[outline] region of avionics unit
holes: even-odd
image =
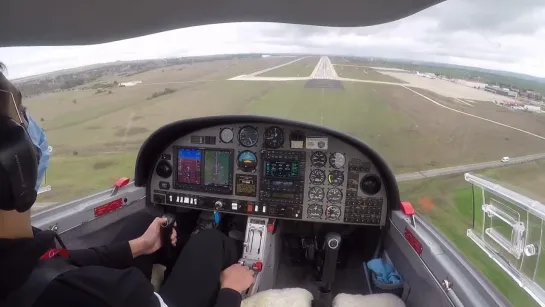
[[[192,147],[174,147],[174,153],[176,169],[175,176],[173,180],[173,187],[176,189],[191,191],[215,193],[220,194],[232,194],[233,190],[233,159],[234,151],[231,149],[207,149]]]
[[[276,216],[283,216],[291,218],[302,218],[301,212],[304,199],[305,165],[306,156],[305,152],[294,151],[265,150],[261,152],[262,170],[262,175],[260,179],[259,198],[261,204],[267,206],[270,214]]]

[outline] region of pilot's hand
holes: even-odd
[[[225,288],[232,289],[236,291],[241,293],[248,289],[255,281],[254,276],[254,272],[247,267],[241,265],[237,263],[232,265],[223,271],[220,275],[220,279],[221,289]]]
[[[155,252],[163,246],[162,237],[161,233],[163,229],[161,226],[167,223],[167,218],[155,218],[143,235],[138,238],[134,240],[129,241],[133,257],[150,254]],[[176,246],[177,240],[177,233],[174,226],[172,228],[172,232],[170,236],[170,243],[174,246]]]

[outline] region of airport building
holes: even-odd
[[[507,88],[500,88],[499,86],[493,85],[486,85],[484,89],[489,92],[504,96],[515,98],[517,98],[518,94],[516,91],[511,90]]]

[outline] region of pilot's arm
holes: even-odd
[[[143,235],[133,240],[110,244],[110,245],[77,250],[69,250],[70,260],[79,266],[103,266],[111,268],[122,269],[130,267],[133,263],[133,259],[139,256],[151,254],[155,252],[162,246],[161,239],[162,225],[167,222],[167,218],[155,218]],[[175,229],[173,228],[170,238],[170,244],[175,245],[177,241],[177,234]]]
[[[76,266],[101,266],[118,269],[122,269],[130,267],[133,262],[134,256],[128,241],[127,242],[115,243],[110,245],[69,251],[70,259]]]

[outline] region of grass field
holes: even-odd
[[[296,62],[292,64],[275,69],[258,75],[264,77],[306,77],[310,76],[314,69],[320,58],[316,56],[310,56]]]
[[[373,69],[367,67],[359,66],[351,66],[339,64],[334,66],[337,73],[339,77],[355,79],[368,80],[387,82],[402,83],[406,83],[405,81],[380,73]]]
[[[51,192],[40,195],[39,202],[67,201],[107,189],[118,177],[133,177],[136,154],[143,141],[156,129],[170,122],[186,118],[226,114],[257,114],[298,120],[334,128],[361,139],[382,154],[396,174],[499,159],[504,156],[516,156],[545,152],[545,141],[513,129],[504,127],[439,106],[401,86],[367,83],[343,82],[344,90],[336,89],[304,88],[305,81],[285,82],[260,82],[226,81],[231,77],[250,73],[291,61],[284,57],[181,65],[150,71],[127,78],[108,76],[96,82],[122,82],[138,80],[143,82],[133,87],[115,87],[102,93],[90,89],[44,94],[24,101],[34,118],[40,121],[54,150],[47,176],[47,183],[54,187]],[[440,177],[429,180],[403,182],[400,186],[402,197],[415,203],[419,211],[437,227],[517,306],[533,306],[527,295],[470,243],[465,233],[471,222],[471,190],[459,175],[452,177]],[[545,130],[545,122],[542,117],[512,111],[486,102],[472,101],[470,106],[423,89],[412,89],[449,108],[500,122],[537,134]],[[529,196],[538,192],[538,197],[545,197],[544,186],[545,178],[539,176],[545,167],[545,161],[486,171],[486,175],[494,178],[509,179],[509,184],[522,185],[530,189]],[[318,57],[311,57],[266,73],[272,76],[309,76],[318,61]],[[370,69],[365,75],[378,81],[386,81],[390,77]],[[352,73],[344,66],[336,66],[338,74],[346,76]]]
[[[304,88],[304,82],[260,82],[226,81],[231,77],[278,65],[280,60],[269,58],[234,62],[225,61],[176,66],[135,75],[128,79],[108,77],[108,82],[138,80],[144,82],[134,87],[113,88],[111,94],[85,90],[51,93],[30,98],[25,102],[35,118],[40,120],[54,149],[51,168],[63,167],[65,159],[87,159],[91,163],[93,156],[124,159],[123,154],[135,154],[147,136],[162,125],[179,119],[222,114],[257,114],[287,118],[319,124],[343,131],[365,141],[383,156],[396,173],[402,173],[499,159],[504,156],[515,156],[545,152],[545,141],[520,132],[457,113],[438,106],[400,86],[345,82],[344,90]],[[477,114],[508,122],[534,132],[545,131],[545,125],[538,119],[532,121],[524,117],[532,114],[519,115],[488,103],[476,104],[471,109],[435,93],[415,89],[447,106],[470,112],[487,112],[491,114]],[[60,177],[52,170],[47,182],[60,190],[69,174]],[[78,194],[50,193],[42,197],[48,200],[67,200]],[[96,186],[95,181],[77,177],[80,185],[89,185],[85,190],[106,188],[109,184]],[[163,92],[167,87],[172,93],[149,99],[155,93]],[[124,176],[132,176],[133,169],[125,169]],[[87,176],[102,176],[100,171]],[[295,65],[305,59],[278,69]]]

